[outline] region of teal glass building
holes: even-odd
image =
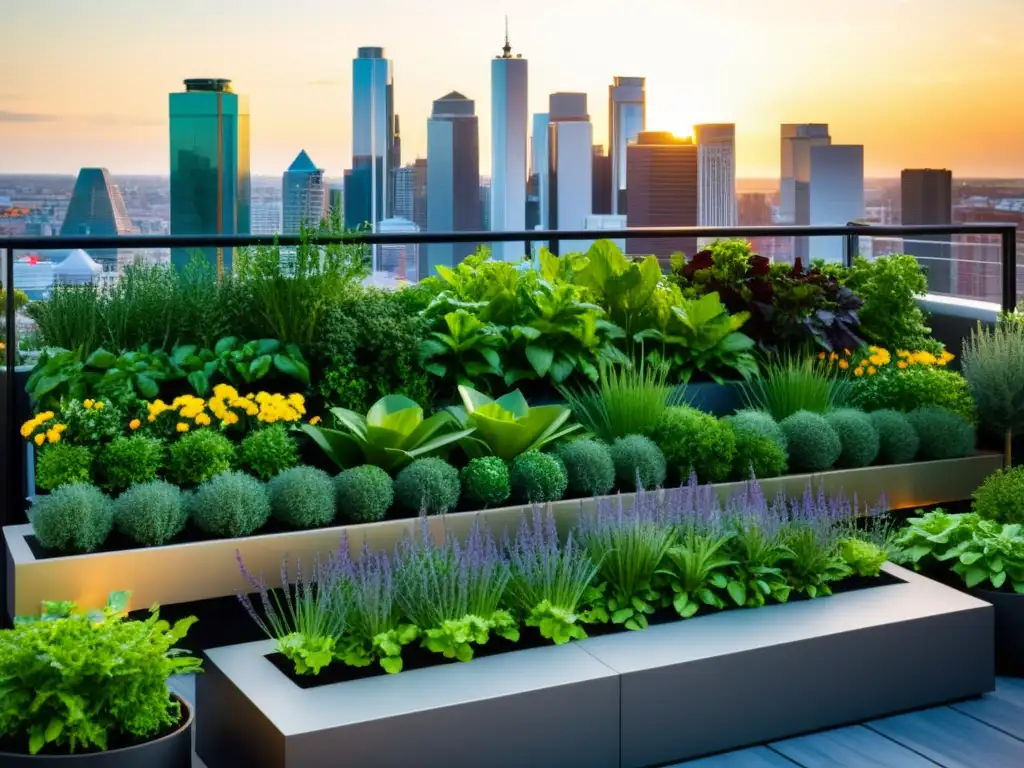
[[[233,92],[229,79],[202,78],[184,80],[185,91],[169,94],[170,153],[170,231],[172,235],[227,234],[249,234],[251,230],[251,203],[249,109],[248,98]],[[219,274],[232,269],[233,249],[203,249],[208,260],[216,265]],[[194,250],[173,249],[171,261],[178,269],[188,264]]]

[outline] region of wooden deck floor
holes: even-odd
[[[880,768],[1024,768],[1024,680],[999,678],[995,692],[974,700],[900,715],[677,764],[676,768]],[[193,680],[171,680],[171,688],[189,700],[194,700]],[[205,768],[199,758],[194,758],[193,768]]]

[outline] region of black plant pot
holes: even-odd
[[[1024,677],[1024,595],[1008,592],[1001,592],[979,589],[969,591],[975,596],[993,605],[995,612],[995,635],[996,671],[1000,676]]]
[[[193,710],[183,699],[174,696],[180,702],[183,716],[180,726],[171,733],[149,742],[109,751],[64,755],[38,755],[32,756],[22,753],[12,753],[0,751],[0,765],[4,768],[44,768],[48,766],[72,768],[192,768],[192,726],[194,718]]]

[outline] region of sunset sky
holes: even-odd
[[[864,143],[868,176],[894,176],[902,167],[949,167],[956,176],[1024,177],[1024,0],[470,0],[376,0],[362,3],[325,0],[6,0],[0,16],[0,172],[76,173],[80,166],[107,166],[115,175],[168,172],[167,95],[189,77],[226,77],[251,98],[252,170],[258,174],[280,174],[303,147],[330,176],[340,176],[351,157],[351,61],[360,45],[382,45],[395,65],[396,111],[401,117],[404,161],[426,154],[426,121],[432,101],[455,89],[474,99],[480,120],[481,174],[490,171],[490,61],[503,45],[503,15],[509,13],[512,48],[530,61],[530,112],[546,112],[548,93],[559,91],[587,91],[596,142],[607,143],[607,87],[614,75],[647,76],[648,129],[688,134],[694,122],[736,122],[740,177],[777,177],[779,170],[779,122],[829,122],[835,143]]]

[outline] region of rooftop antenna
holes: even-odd
[[[502,47],[503,55],[501,58],[507,59],[511,58],[511,46],[509,40],[508,21],[508,17],[509,16],[505,15],[505,40],[503,48]]]

